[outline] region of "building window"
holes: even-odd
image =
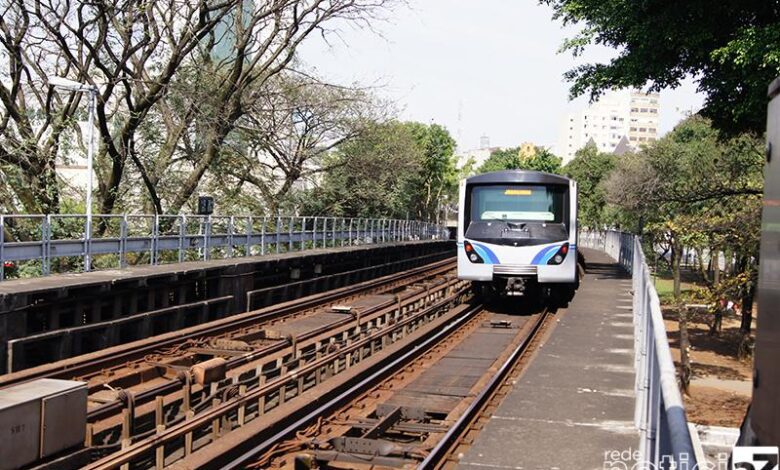
[[[631,112],[638,112],[638,108],[631,108]]]
[[[640,111],[641,113],[645,113],[649,111],[648,110],[647,108],[641,108]]]
[[[631,136],[630,139],[632,141],[636,141],[636,137],[635,136]]]
[[[642,132],[646,132],[647,129],[643,127],[642,127],[638,129],[640,130],[638,131]]]
[[[656,114],[659,111],[656,109],[650,109],[650,113]]]
[[[655,133],[656,132],[656,128],[649,128],[649,132]]]
[[[637,129],[636,127],[630,127],[630,131],[634,132],[638,130]]]

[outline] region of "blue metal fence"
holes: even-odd
[[[318,248],[446,238],[446,228],[433,223],[410,220],[325,217],[270,216],[130,215],[93,215],[90,234],[86,215],[40,215],[0,214],[0,281],[7,277],[6,269],[11,269],[16,263],[34,261],[40,265],[37,274],[45,276],[52,272],[52,259],[69,258],[78,264],[78,270],[89,271],[95,267],[94,258],[101,255],[115,255],[117,267],[122,268],[139,261],[153,265],[169,262],[262,255]]]

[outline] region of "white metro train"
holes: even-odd
[[[483,295],[538,295],[565,303],[570,300],[578,286],[579,274],[577,263],[577,183],[566,177],[541,172],[520,170],[508,170],[477,175],[461,181],[460,188],[457,240],[458,252],[458,278],[472,281],[476,293]]]

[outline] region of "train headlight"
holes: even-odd
[[[466,241],[464,244],[464,249],[467,255],[469,260],[473,263],[484,263],[484,261],[481,257],[476,251],[470,242]]]
[[[569,249],[569,243],[564,243],[547,263],[549,265],[560,265],[565,259],[568,253]]]

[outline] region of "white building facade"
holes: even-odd
[[[620,90],[609,92],[583,110],[566,115],[560,125],[556,154],[562,157],[564,165],[572,160],[576,152],[593,140],[600,152],[613,152],[625,135],[633,149],[638,149],[640,145],[654,141],[658,138],[659,106],[659,93],[645,93],[634,90]]]
[[[489,158],[493,151],[498,150],[499,148],[490,146],[490,138],[486,135],[482,135],[480,138],[480,147],[476,149],[456,150],[456,155],[457,161],[456,166],[459,170],[471,162],[475,169],[479,167]]]

